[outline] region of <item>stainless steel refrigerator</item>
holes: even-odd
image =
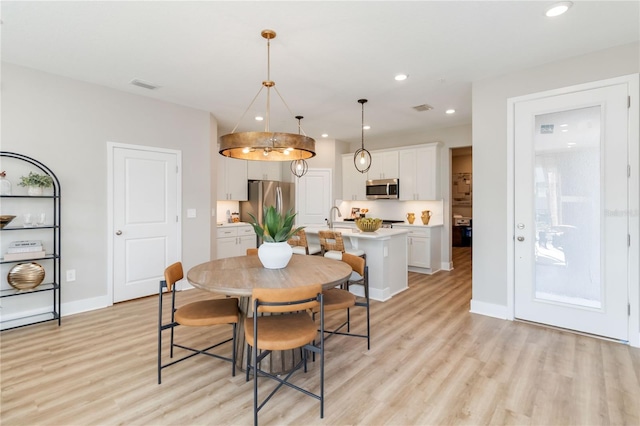
[[[274,181],[252,181],[248,181],[248,201],[244,201],[240,202],[240,220],[243,222],[254,222],[249,214],[252,214],[262,225],[263,214],[264,207],[274,206],[279,213],[286,213],[291,209],[295,209],[295,188],[293,183]],[[258,246],[263,242],[258,240]]]

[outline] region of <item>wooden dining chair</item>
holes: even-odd
[[[288,240],[288,244],[292,247],[294,254],[311,255],[320,254],[322,250],[320,245],[316,244],[309,244],[304,229],[301,229]]]
[[[345,249],[343,237],[341,232],[335,231],[319,230],[318,234],[320,242],[322,256],[337,260],[341,260],[344,252],[357,256],[365,257],[365,253],[363,250],[351,248]]]
[[[253,317],[245,319],[245,336],[247,343],[247,353],[246,382],[253,372],[254,412],[254,425],[258,425],[258,413],[278,390],[284,385],[299,391],[320,401],[320,418],[324,418],[324,307],[322,289],[320,284],[289,288],[256,288],[252,290],[253,310]],[[302,359],[283,377],[273,374],[260,368],[260,362],[273,351],[288,350],[302,348]],[[307,372],[308,351],[320,357],[319,365],[320,375],[319,392],[315,394],[290,382],[292,375],[302,367]],[[258,392],[258,377],[266,377],[279,383],[266,397],[259,401]],[[310,312],[316,308],[320,314],[320,334]],[[318,337],[320,341],[318,346],[314,345]]]
[[[161,373],[163,369],[199,354],[207,355],[212,357],[231,362],[232,366],[232,376],[235,376],[236,346],[236,332],[239,319],[238,298],[211,299],[194,302],[176,308],[176,283],[184,277],[183,268],[181,262],[176,262],[165,269],[164,275],[165,279],[160,282],[159,291],[158,342],[158,384],[161,384]],[[204,349],[197,349],[179,344],[174,341],[174,331],[179,325],[184,326],[196,327],[220,325],[223,324],[232,325],[232,336],[225,340],[214,344]],[[162,332],[170,329],[170,357],[172,361],[162,364]],[[163,323],[163,302],[165,295],[165,289],[171,293],[170,322]],[[223,356],[209,351],[228,342],[232,342],[232,357]],[[174,348],[179,348],[188,351],[186,355],[174,360]]]
[[[364,258],[346,253],[342,253],[342,261],[350,265],[353,272],[350,278],[342,288],[333,288],[323,291],[325,312],[344,310],[346,311],[346,319],[332,330],[324,330],[328,337],[335,334],[355,337],[366,338],[367,342],[367,349],[370,350],[370,303],[368,277],[368,267]],[[356,306],[366,308],[366,334],[352,332],[351,327],[351,314],[350,309]],[[363,287],[364,297],[359,298],[349,290],[351,285],[360,285]],[[346,327],[346,331],[342,330]]]

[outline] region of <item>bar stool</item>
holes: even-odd
[[[305,231],[301,229],[288,240],[288,244],[292,246],[293,252],[295,254],[307,255],[311,255],[320,254],[322,250],[320,245],[314,244],[308,244],[308,243]]]
[[[365,253],[363,250],[351,248],[345,249],[343,238],[341,232],[320,230],[318,233],[323,256],[329,258],[337,260],[342,260],[342,253],[348,253],[354,255],[354,256],[365,257]]]

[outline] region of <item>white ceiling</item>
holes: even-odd
[[[471,1],[441,1],[239,2],[227,1],[57,2],[1,1],[1,53],[3,61],[212,112],[218,118],[221,134],[232,131],[267,77],[267,47],[259,32],[269,27],[278,33],[271,46],[271,75],[291,114],[272,90],[271,109],[271,131],[297,132],[296,114],[305,117],[301,124],[306,134],[319,140],[325,131],[332,138],[352,142],[361,140],[361,107],[356,100],[366,97],[365,122],[373,127],[364,136],[380,136],[467,124],[471,123],[471,85],[475,81],[640,40],[640,1],[576,1],[567,14],[553,19],[543,16],[547,1]],[[252,117],[265,111],[266,97],[262,94],[240,124],[239,130],[264,130],[264,123],[258,125]],[[162,86],[153,92],[128,83],[135,77]],[[429,112],[416,112],[411,107],[427,103],[435,108]],[[394,82],[394,74],[402,72],[410,75],[405,82]],[[456,115],[445,115],[446,108],[456,108]]]

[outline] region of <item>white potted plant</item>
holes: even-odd
[[[261,226],[253,214],[249,214],[253,220],[252,225],[257,235],[263,240],[263,244],[258,248],[258,255],[264,267],[268,269],[280,269],[286,267],[293,253],[291,246],[287,242],[292,236],[304,227],[293,228],[294,221],[296,214],[291,210],[284,214],[278,213],[274,206],[264,208],[263,223]]]
[[[30,172],[28,176],[21,176],[19,186],[28,187],[28,195],[33,196],[41,196],[43,193],[43,188],[50,188],[53,184],[53,180],[51,176],[45,174],[41,174]]]

